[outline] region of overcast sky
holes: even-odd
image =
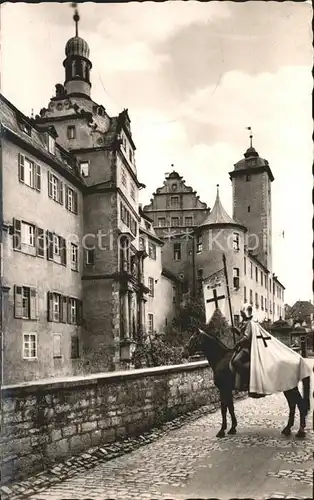
[[[254,133],[254,145],[261,156],[269,161],[276,181],[272,183],[274,271],[286,287],[286,302],[293,304],[297,299],[307,300],[312,298],[312,214],[311,191],[313,183],[311,169],[313,159],[311,105],[312,77],[312,60],[311,3],[279,2],[175,2],[164,3],[98,4],[86,3],[79,6],[80,16],[79,34],[89,42],[92,64],[92,98],[103,105],[111,115],[125,108],[129,109],[134,140],[137,146],[136,156],[139,179],[148,186],[140,201],[147,203],[155,189],[163,184],[165,173],[171,171],[171,164],[212,208],[215,200],[216,184],[220,184],[221,199],[228,212],[232,215],[232,192],[228,174],[249,145],[247,126],[251,126]],[[46,107],[57,83],[64,83],[64,47],[67,40],[75,34],[70,4],[41,4],[5,4],[1,6],[2,93],[27,115]]]

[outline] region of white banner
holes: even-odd
[[[207,325],[209,323],[216,308],[218,307],[225,318],[228,319],[228,304],[226,282],[223,268],[203,281],[203,292],[205,305],[206,321]]]

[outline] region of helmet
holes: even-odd
[[[247,303],[245,303],[241,308],[240,312],[244,313],[247,318],[251,318],[253,315],[253,308],[251,304]]]

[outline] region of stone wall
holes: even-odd
[[[7,386],[2,389],[2,434],[1,438],[2,478],[4,483],[15,481],[51,466],[55,462],[84,451],[94,446],[118,440],[126,436],[136,435],[188,411],[195,409],[205,404],[216,403],[218,399],[218,393],[212,382],[212,373],[205,361],[182,365],[91,375],[60,380],[28,382],[23,385]]]

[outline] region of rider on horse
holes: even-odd
[[[242,308],[240,312],[242,318],[242,322],[240,328],[234,327],[233,329],[235,333],[243,336],[237,343],[235,347],[236,351],[236,355],[233,359],[232,363],[237,373],[239,373],[241,381],[240,388],[242,390],[248,390],[249,382],[250,364],[250,355],[252,336],[252,330],[251,321],[253,317],[253,307],[249,304],[245,304]]]

